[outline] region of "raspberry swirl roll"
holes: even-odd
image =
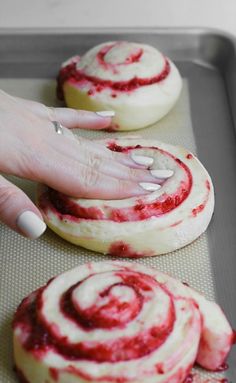
[[[168,113],[178,99],[182,85],[181,77],[175,65],[166,57],[153,47],[147,45],[122,41],[103,43],[93,48],[82,56],[74,56],[62,65],[58,78],[58,97],[64,100],[69,107],[94,111],[107,110],[114,110],[116,114],[111,128],[115,130],[130,130],[142,128],[156,122]]]
[[[125,153],[130,156],[135,154],[154,158],[151,170],[168,170],[174,174],[167,179],[163,180],[158,190],[146,195],[119,200],[104,200],[78,199],[67,196],[43,185],[39,186],[38,205],[48,226],[60,236],[73,243],[94,251],[115,256],[129,257],[150,256],[166,253],[180,248],[190,243],[206,230],[211,218],[214,207],[214,193],[211,178],[205,169],[196,157],[184,148],[165,144],[155,140],[133,139],[107,140],[107,147],[111,150]]]
[[[220,368],[228,354],[233,342],[233,333],[229,324],[218,305],[207,300],[201,295],[185,285],[165,274],[138,264],[114,261],[85,264],[56,277],[24,299],[16,312],[13,324],[14,334],[14,356],[16,368],[23,382],[34,383],[56,382],[61,383],[97,382],[108,383],[112,382],[147,383],[180,383],[184,381],[196,360],[202,367],[212,370]]]

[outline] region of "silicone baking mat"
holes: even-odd
[[[35,241],[28,240],[13,232],[4,225],[0,225],[0,337],[1,341],[0,352],[0,383],[13,383],[17,381],[13,371],[11,322],[14,311],[24,296],[43,284],[54,275],[88,261],[97,261],[109,258],[75,246],[61,239],[48,229],[42,237]],[[234,311],[232,309],[235,296],[233,291],[231,296],[232,275],[228,274],[229,285],[227,285],[227,271],[232,265],[222,267],[218,260],[225,254],[218,254],[216,249],[231,246],[231,253],[234,249],[234,244],[231,237],[225,236],[222,242],[220,233],[227,228],[228,220],[235,221],[234,215],[230,209],[222,213],[222,202],[216,196],[216,212],[206,233],[191,244],[182,249],[166,255],[140,259],[137,261],[155,267],[176,277],[202,292],[208,298],[220,302],[232,324]],[[184,84],[180,98],[173,110],[157,124],[135,133],[147,138],[154,138],[169,143],[184,146],[199,156],[200,160],[206,165],[221,196],[222,188],[217,182],[217,171],[212,165],[217,147],[211,148],[208,138],[208,125],[196,129],[196,120],[194,106],[196,95],[192,90],[193,83],[189,82],[188,75],[191,67],[180,62],[179,67],[184,78]],[[39,101],[49,105],[58,105],[55,94],[55,81],[48,78],[24,78],[0,78],[0,87],[11,94]],[[34,200],[36,184],[14,177],[8,177],[19,186]],[[131,133],[114,133],[76,130],[75,133],[91,138],[99,138],[115,136],[122,136]],[[218,76],[214,68],[209,68],[196,64],[196,71],[212,77],[214,83]],[[198,369],[202,382],[208,377],[216,378],[223,377],[223,373],[210,374]],[[229,361],[230,366],[227,376],[233,377],[233,360],[232,355]],[[226,144],[222,139],[221,145],[227,146],[221,150],[229,150],[229,146],[232,140],[228,135]],[[203,104],[201,113],[218,114],[217,110],[205,109]],[[205,93],[204,88],[205,84],[202,89],[202,95],[214,94],[214,89],[207,88]],[[225,182],[226,169],[221,182]],[[230,167],[234,163],[234,159],[230,159]],[[199,134],[202,138],[199,145]]]

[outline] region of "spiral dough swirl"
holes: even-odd
[[[157,121],[170,111],[179,96],[182,84],[181,78],[177,69],[173,63],[156,49],[148,45],[128,42],[126,41],[116,41],[103,43],[91,49],[83,56],[75,56],[66,61],[62,66],[58,76],[58,87],[57,89],[58,97],[65,100],[68,106],[76,108],[92,110],[96,111],[103,110],[114,110],[116,115],[113,121],[113,129],[118,130],[129,130],[141,128],[151,124]]]
[[[65,239],[73,243],[98,252],[125,257],[132,257],[149,256],[166,253],[180,248],[190,243],[206,230],[211,218],[214,207],[214,192],[210,176],[195,156],[187,150],[177,146],[168,145],[155,140],[133,139],[119,139],[115,140],[107,140],[107,147],[111,150],[125,153],[130,156],[134,154],[153,158],[152,170],[171,170],[174,174],[162,183],[160,189],[148,195],[118,200],[99,200],[71,198],[45,186],[39,186],[38,204],[49,227]]]
[[[23,300],[15,315],[14,322],[14,351],[16,368],[28,383],[42,383],[54,381],[59,382],[148,382],[177,383],[183,382],[196,360],[205,368],[213,370],[220,367],[227,355],[232,344],[232,331],[223,313],[215,303],[207,301],[204,297],[178,281],[154,269],[147,268],[138,264],[114,261],[108,262],[88,263],[65,273],[49,281],[47,285],[39,289]]]

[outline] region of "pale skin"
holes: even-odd
[[[0,174],[0,220],[14,230],[21,234],[26,235],[17,224],[18,217],[25,211],[33,212],[39,219],[43,220],[41,213],[35,205],[24,192],[6,179],[3,175],[15,175],[27,179],[43,183],[59,191],[74,197],[105,199],[120,199],[148,193],[138,183],[143,182],[159,183],[158,178],[153,177],[145,166],[137,165],[128,154],[113,152],[106,148],[105,144],[101,142],[91,141],[74,135],[70,129],[75,128],[93,129],[98,130],[108,128],[111,123],[111,117],[103,117],[92,112],[75,110],[67,108],[50,108],[40,103],[11,96],[0,90]],[[63,135],[58,135],[51,121],[59,121],[63,126]]]

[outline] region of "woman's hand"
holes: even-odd
[[[11,96],[0,90],[0,172],[44,183],[53,188],[66,194],[77,197],[108,199],[119,199],[142,194],[159,187],[160,179],[152,175],[146,168],[152,163],[152,158],[144,157],[133,159],[126,154],[113,152],[107,149],[105,145],[74,136],[68,128],[103,129],[109,127],[112,113],[96,113],[84,111],[79,111],[67,108],[49,108],[42,104]],[[0,175],[0,220],[16,231],[30,238],[36,238],[42,234],[46,228],[40,212],[30,199],[17,187]],[[63,125],[63,135],[57,134],[52,121],[57,121]]]

